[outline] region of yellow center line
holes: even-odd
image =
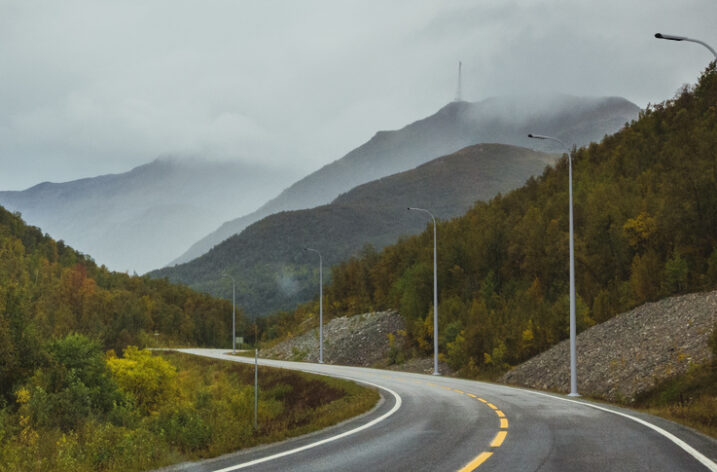
[[[508,422],[507,418],[501,418],[500,421],[500,428],[504,428],[502,429],[508,428]]]
[[[481,398],[476,398],[483,403],[487,403],[485,404],[489,403],[485,400]]]
[[[469,463],[459,470],[459,472],[471,472],[479,466],[489,458],[492,454],[492,452],[483,452],[474,459]]]
[[[496,435],[492,442],[491,441],[490,447],[500,447],[505,439],[507,435],[507,431],[499,431]]]
[[[487,403],[487,405],[491,408],[495,410],[498,410],[498,407],[491,403]]]
[[[467,395],[473,398],[479,398],[475,395],[470,393],[467,393]]]
[[[457,389],[453,389],[453,391],[460,394],[464,394],[465,392],[462,391]]]
[[[496,414],[501,418],[505,418],[505,414],[500,410],[496,410]]]

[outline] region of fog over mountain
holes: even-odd
[[[516,96],[491,98],[478,102],[456,101],[448,104],[432,115],[395,131],[380,131],[367,142],[344,156],[300,180],[254,212],[225,223],[212,233],[198,241],[171,264],[187,262],[205,253],[215,245],[235,234],[239,233],[250,224],[276,212],[309,208],[328,203],[341,193],[363,183],[409,169],[442,155],[449,154],[469,145],[481,143],[500,143],[526,147],[555,153],[562,150],[552,142],[532,140],[526,136],[531,132],[555,136],[567,143],[580,146],[601,140],[604,135],[613,133],[638,116],[639,107],[624,98],[616,97],[578,97],[566,95],[536,97]]]
[[[61,183],[44,182],[25,190],[0,192],[0,204],[12,211],[19,211],[28,223],[37,226],[55,238],[62,240],[113,270],[142,273],[162,265],[183,249],[230,216],[251,211],[296,177],[288,171],[233,162],[210,161],[198,158],[162,157],[124,173],[106,175]]]
[[[252,224],[239,234],[226,240],[201,257],[187,263],[148,273],[152,277],[165,277],[217,296],[231,297],[231,285],[222,273],[230,273],[237,282],[237,302],[248,314],[261,315],[281,309],[291,309],[315,296],[317,269],[315,254],[307,254],[302,247],[310,246],[321,250],[327,281],[331,266],[356,254],[368,243],[377,250],[396,242],[400,236],[419,233],[425,229],[428,221],[427,215],[407,211],[405,207],[414,206],[430,209],[438,219],[447,219],[462,215],[478,200],[488,200],[500,192],[506,192],[523,185],[529,177],[540,174],[557,156],[519,147],[496,144],[481,144],[468,147],[452,154],[435,159],[418,167],[361,185],[341,195],[329,204],[309,209],[278,212]]]

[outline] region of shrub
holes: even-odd
[[[147,414],[153,411],[157,411],[162,405],[169,403],[176,399],[178,395],[177,378],[177,372],[175,367],[167,361],[157,356],[153,356],[149,350],[141,350],[134,346],[129,346],[124,351],[124,358],[118,358],[110,355],[107,364],[121,390],[132,397],[143,413]]]

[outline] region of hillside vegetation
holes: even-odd
[[[478,102],[455,101],[446,105],[432,115],[397,130],[377,132],[371,139],[342,157],[298,181],[254,212],[227,222],[195,244],[172,264],[184,263],[201,256],[213,247],[262,218],[278,212],[311,208],[329,203],[340,194],[364,183],[413,168],[436,158],[478,143],[498,143],[532,148],[547,152],[555,152],[557,148],[550,142],[535,142],[526,135],[539,125],[543,132],[580,145],[586,145],[616,131],[637,116],[639,109],[636,105],[621,97],[577,97],[565,95],[554,95],[539,98],[522,96],[510,97],[494,97]]]
[[[319,249],[322,253],[325,266],[324,281],[330,278],[330,266],[353,256],[368,244],[379,249],[395,242],[402,235],[420,233],[425,227],[427,217],[406,211],[407,206],[431,207],[437,217],[448,218],[464,214],[476,200],[487,200],[495,195],[521,186],[531,175],[539,175],[545,167],[554,161],[556,156],[518,147],[495,144],[483,144],[468,147],[456,153],[436,159],[417,168],[362,185],[340,196],[330,204],[311,209],[277,213],[265,218],[214,248],[207,254],[188,263],[150,273],[151,277],[165,277],[217,296],[231,297],[231,285],[222,274],[229,273],[238,281],[237,301],[249,315],[262,315],[281,309],[291,309],[311,299],[316,292],[318,280],[318,262],[316,254],[302,251],[307,246]]]
[[[623,130],[574,153],[574,195],[575,203],[577,318],[579,331],[640,304],[674,294],[713,288],[717,283],[717,74],[712,63],[693,89],[686,89],[667,102],[651,106]],[[510,194],[497,196],[488,203],[478,203],[464,216],[438,225],[439,347],[447,361],[466,376],[491,376],[525,360],[568,337],[568,174],[566,156],[557,165]],[[333,280],[325,291],[326,317],[397,308],[407,323],[410,350],[417,356],[432,352],[432,232],[430,226],[423,234],[402,241],[381,251],[352,259],[333,268]],[[264,338],[283,336],[318,311],[318,301],[303,306],[293,312],[274,315],[263,327]]]
[[[306,433],[334,424],[368,410],[379,400],[377,392],[348,381],[262,367],[259,376],[259,387],[257,429],[253,428],[254,406],[254,367],[172,353],[154,354],[129,346],[120,359],[111,352],[105,356],[97,344],[81,335],[70,335],[48,345],[48,362],[35,372],[15,393],[17,408],[0,409],[0,472],[43,470],[75,472],[114,471],[142,471],[180,462],[219,455],[256,445]]]
[[[37,228],[26,225],[20,217],[0,208],[0,408],[7,401],[14,403],[13,391],[47,361],[47,344],[73,333],[80,333],[97,340],[102,348],[120,351],[128,344],[144,346],[182,344],[212,346],[228,346],[231,341],[231,302],[215,299],[187,288],[162,281],[110,272],[103,266],[99,267],[88,257],[45,235]],[[245,320],[239,312],[238,319],[241,327]]]

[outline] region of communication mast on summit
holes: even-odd
[[[459,61],[458,66],[458,78],[457,89],[455,99],[454,101],[459,102],[457,101],[462,101],[462,63],[463,62]]]

